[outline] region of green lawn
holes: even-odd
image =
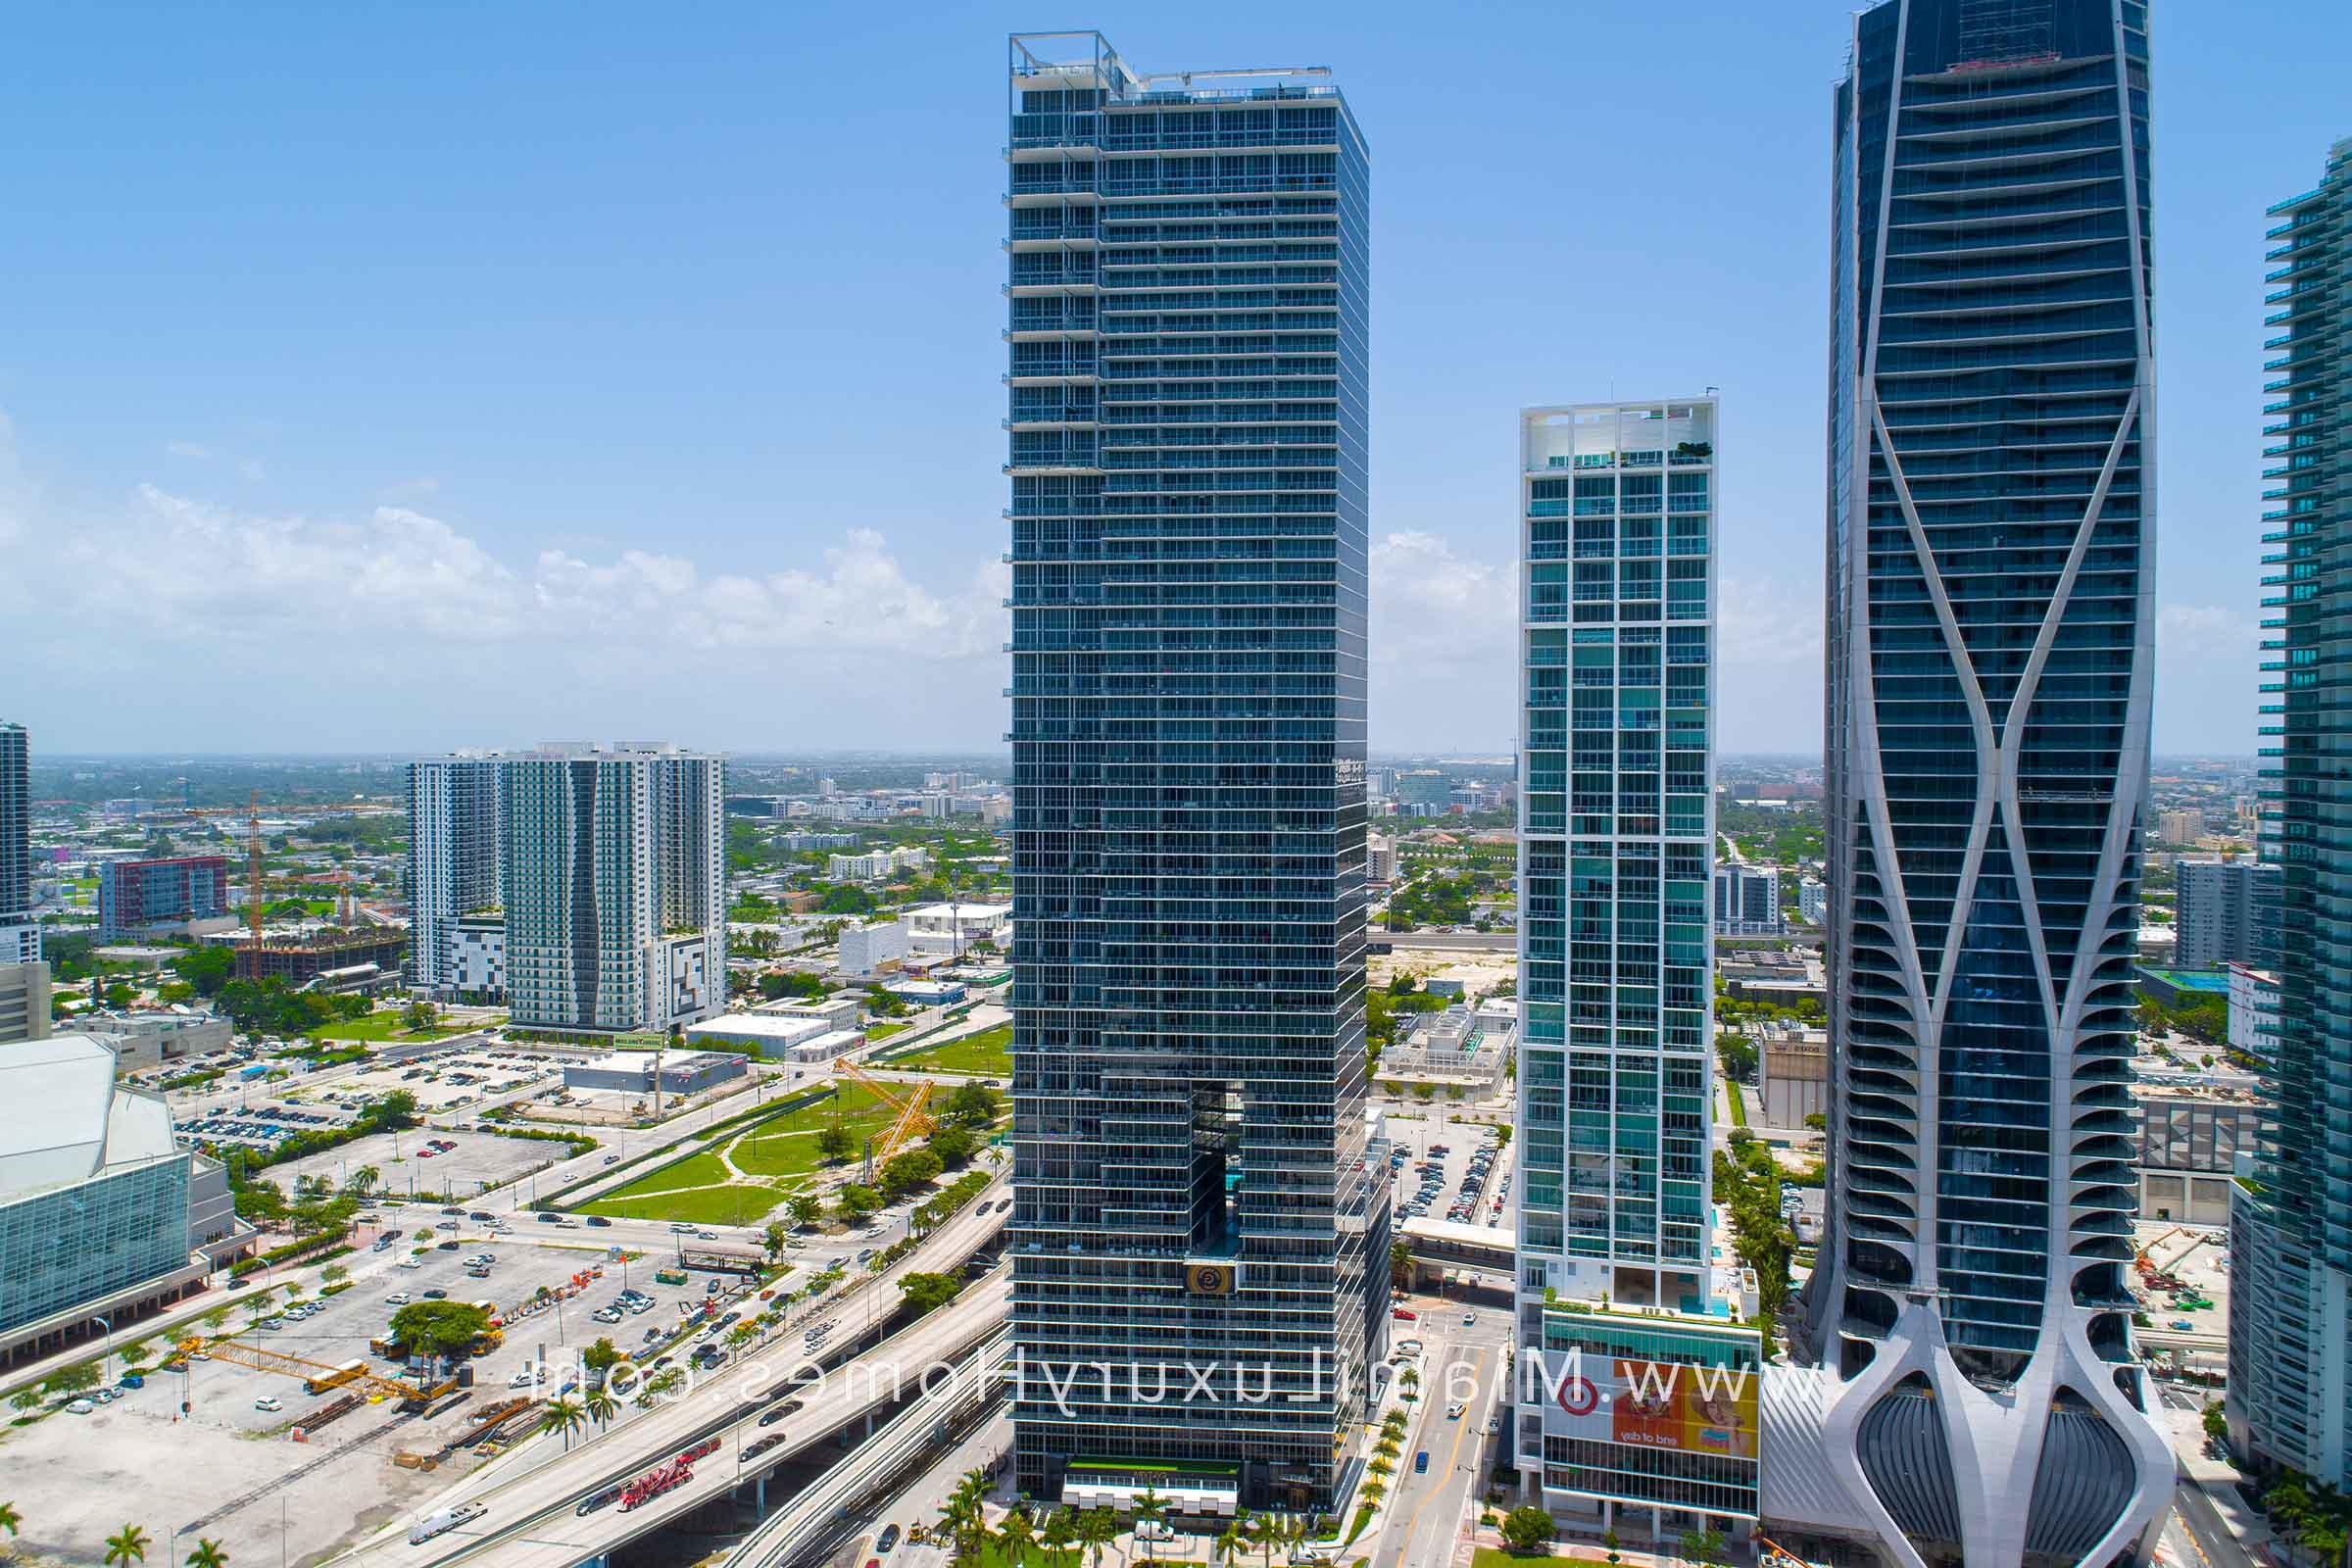
[[[579,1211],[611,1217],[697,1223],[750,1224],[759,1222],[790,1195],[782,1191],[741,1185],[632,1199],[598,1199],[579,1206]]]
[[[1010,1072],[1009,1046],[1012,1027],[1005,1023],[892,1060],[887,1065],[895,1069],[947,1072],[979,1076],[1007,1076]]]
[[[318,1025],[309,1032],[312,1038],[374,1042],[406,1042],[438,1040],[468,1032],[466,1028],[436,1025],[421,1031],[411,1031],[403,1026],[397,1009],[372,1012],[363,1018],[338,1020]]]
[[[863,1032],[870,1043],[876,1043],[908,1029],[910,1025],[904,1022],[886,1021],[865,1025]]]
[[[1746,1127],[1748,1123],[1741,1088],[1738,1083],[1726,1078],[1726,1089],[1733,1122],[1736,1127]]]
[[[780,1126],[791,1118],[780,1118],[778,1123],[764,1123],[734,1146],[729,1155],[741,1170],[762,1176],[796,1176],[815,1170],[819,1167],[818,1132],[833,1117],[829,1114],[810,1125],[798,1127]],[[887,1132],[899,1113],[859,1086],[846,1085],[838,1102],[842,1124],[861,1148],[864,1138]]]

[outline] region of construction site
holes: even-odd
[[[115,1344],[104,1372],[109,1399],[45,1404],[46,1413],[0,1431],[0,1466],[27,1525],[18,1545],[28,1557],[80,1548],[135,1519],[160,1543],[175,1535],[235,1540],[273,1557],[280,1532],[289,1564],[314,1558],[416,1503],[535,1429],[548,1397],[561,1393],[574,1354],[601,1336],[650,1359],[699,1324],[708,1283],[701,1275],[658,1278],[655,1259],[633,1266],[574,1238],[502,1237],[471,1227],[445,1235],[452,1244],[365,1251],[351,1260],[355,1280],[334,1295],[294,1298],[259,1288],[237,1294],[217,1323],[206,1319]],[[412,1359],[385,1337],[395,1310],[429,1294],[488,1306],[495,1327],[451,1358]],[[626,1287],[651,1303],[619,1329],[591,1322],[589,1314]],[[542,1359],[554,1368],[548,1384],[516,1383],[516,1367]],[[495,1256],[487,1279],[473,1274],[466,1257]],[[120,1387],[132,1367],[139,1387]]]

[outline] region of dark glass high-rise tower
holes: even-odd
[[[2174,1478],[2131,1343],[2132,973],[2147,766],[2154,514],[2147,7],[2133,0],[1887,0],[1856,18],[1849,72],[1836,91],[1830,465],[1827,741],[1833,1090],[1830,1230],[1808,1289],[1804,1338],[1825,1366],[1827,1463],[1901,1563],[1983,1567],[2136,1561],[2153,1546]]]
[[[1388,1167],[1367,1114],[1363,1010],[1368,162],[1344,99],[1316,71],[1138,75],[1094,32],[1012,38],[1006,193],[1014,807],[1014,1336],[1023,1375],[1014,1409],[1020,1486],[1040,1497],[1094,1503],[1171,1485],[1178,1460],[1190,1509],[1331,1501],[1385,1328]]]
[[[2256,1185],[2233,1195],[2228,1409],[2238,1449],[2339,1488],[2352,1484],[2352,990],[2342,956],[2352,946],[2352,804],[2342,692],[2352,669],[2352,138],[2332,147],[2321,184],[2273,208],[2265,409],[2267,502],[2263,756],[2267,851],[2282,864],[2278,1045],[2270,1083],[2277,1115]]]
[[[0,921],[31,908],[28,847],[29,802],[27,731],[18,723],[0,723]]]

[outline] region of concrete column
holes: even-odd
[[[766,1513],[765,1493],[767,1472],[762,1472],[755,1479],[756,1500],[756,1510],[763,1519]]]

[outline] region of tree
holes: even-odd
[[[11,1407],[21,1412],[30,1410],[39,1404],[43,1396],[38,1387],[25,1387],[18,1391],[10,1399]]]
[[[1065,1559],[1065,1549],[1077,1536],[1072,1508],[1058,1506],[1048,1515],[1038,1542],[1047,1548],[1049,1563],[1059,1564]]]
[[[401,1009],[400,1018],[402,1024],[408,1031],[416,1032],[434,1027],[438,1020],[438,1009],[429,1002],[419,1000],[409,1004]]]
[[[977,1151],[978,1143],[972,1131],[964,1127],[953,1124],[940,1126],[928,1139],[925,1147],[941,1160],[944,1168],[960,1168],[967,1164]]]
[[[1153,1487],[1148,1485],[1134,1499],[1136,1516],[1139,1524],[1148,1523],[1156,1524],[1163,1520],[1167,1511],[1164,1499]],[[1147,1540],[1146,1559],[1153,1558],[1153,1542]]]
[[[2229,1437],[2229,1427],[2225,1409],[2221,1401],[2208,1401],[2202,1411],[2203,1429],[2208,1439],[2218,1444],[2227,1444]]]
[[[329,1285],[339,1283],[349,1278],[349,1269],[339,1262],[328,1264],[321,1272],[320,1276],[322,1284]]]
[[[1213,1549],[1219,1562],[1230,1566],[1245,1556],[1251,1545],[1241,1520],[1237,1519],[1229,1523],[1213,1544]]]
[[[389,1324],[389,1338],[406,1348],[409,1353],[423,1356],[448,1355],[470,1345],[488,1330],[488,1313],[481,1308],[452,1300],[424,1300],[402,1306],[395,1311]]]
[[[23,1517],[11,1502],[0,1502],[0,1531],[5,1531],[8,1536],[13,1539],[19,1535]]]
[[[372,1192],[381,1185],[382,1177],[380,1169],[373,1165],[363,1165],[352,1172],[346,1184],[346,1190],[362,1196]]]
[[[106,1538],[107,1551],[103,1559],[108,1568],[126,1568],[134,1562],[143,1564],[149,1544],[146,1532],[136,1524],[125,1524],[117,1535]]]
[[[885,1161],[879,1173],[880,1188],[885,1198],[894,1200],[935,1180],[945,1170],[941,1156],[925,1149],[904,1151]]]
[[[1728,1562],[1724,1538],[1720,1533],[1711,1528],[1685,1530],[1678,1544],[1679,1554],[1694,1563],[1710,1565],[1721,1565]]]
[[[1551,1517],[1545,1509],[1530,1505],[1513,1508],[1502,1520],[1500,1531],[1505,1544],[1517,1552],[1530,1553],[1547,1545],[1554,1539],[1555,1531]]]
[[[560,1397],[550,1402],[541,1418],[538,1429],[541,1433],[562,1433],[566,1453],[570,1437],[583,1423],[586,1414],[578,1401],[565,1397]]]
[[[858,1183],[849,1183],[842,1188],[838,1196],[838,1210],[845,1221],[855,1221],[870,1213],[881,1205],[880,1196],[871,1188]]]
[[[1006,1560],[1010,1568],[1020,1568],[1025,1560],[1027,1549],[1035,1541],[1035,1531],[1025,1503],[1016,1503],[1008,1512],[998,1532],[999,1539],[1004,1544]]]
[[[913,1272],[902,1277],[900,1284],[904,1300],[919,1315],[925,1315],[952,1301],[960,1291],[961,1282],[956,1275],[942,1273]]]
[[[944,1120],[952,1124],[977,1129],[992,1126],[999,1115],[999,1098],[996,1092],[983,1083],[970,1082],[961,1085],[949,1096],[942,1115]]]
[[[1606,1550],[1606,1562],[1613,1565],[1621,1563],[1620,1541],[1613,1527],[1604,1530],[1602,1542]]]
[[[783,1221],[769,1221],[762,1230],[762,1249],[771,1263],[785,1250],[790,1234],[790,1228]]]
[[[218,1541],[200,1538],[197,1545],[185,1559],[186,1568],[225,1568],[228,1558]]]
[[[822,1202],[811,1194],[795,1194],[785,1204],[796,1228],[806,1228],[815,1223],[822,1214]]]
[[[600,1337],[584,1349],[581,1354],[582,1365],[590,1372],[600,1374],[607,1373],[623,1359],[622,1353],[610,1337]]]
[[[199,996],[210,998],[218,996],[233,975],[235,956],[226,947],[205,946],[188,950],[174,958],[171,966],[183,981],[192,985]]]
[[[837,1116],[818,1131],[816,1145],[821,1159],[827,1164],[838,1163],[848,1158],[856,1148],[856,1141]]]
[[[1401,1286],[1409,1284],[1412,1265],[1410,1244],[1401,1238],[1392,1242],[1389,1259],[1393,1283]]]
[[[1717,1036],[1717,1055],[1727,1077],[1744,1083],[1753,1082],[1760,1062],[1755,1043],[1744,1034],[1725,1033]]]
[[[51,1396],[73,1396],[96,1387],[101,1379],[95,1363],[83,1362],[62,1368],[48,1377],[40,1387]]]
[[[1106,1547],[1117,1539],[1119,1532],[1115,1517],[1107,1506],[1085,1509],[1078,1518],[1078,1544],[1092,1554],[1094,1568],[1100,1568]]]

